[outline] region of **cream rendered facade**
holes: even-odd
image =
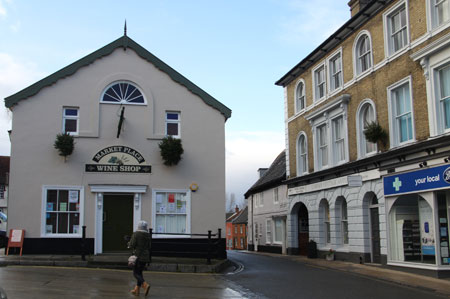
[[[85,225],[90,250],[97,254],[104,252],[105,197],[125,195],[131,203],[126,213],[132,215],[132,225],[135,230],[139,220],[147,220],[156,233],[166,231],[162,225],[156,225],[155,214],[168,211],[160,210],[162,195],[168,196],[168,204],[174,204],[174,194],[182,194],[183,210],[186,222],[182,229],[184,233],[205,233],[225,228],[225,147],[224,124],[232,112],[126,36],[123,37],[75,63],[81,65],[68,75],[64,75],[64,69],[42,80],[51,82],[34,93],[26,89],[4,100],[13,113],[11,144],[11,159],[9,227],[26,230],[24,252],[68,252],[72,250],[64,244],[71,244],[76,248],[81,235],[81,226]],[[151,166],[151,173],[87,172],[86,164],[94,164],[93,159],[97,152],[112,146],[119,146],[131,148],[141,154],[145,161],[142,165]],[[79,228],[69,229],[70,233],[56,233],[47,227],[48,210],[46,196],[48,190],[70,190],[78,194]],[[179,116],[179,130],[184,152],[178,165],[169,167],[163,164],[158,144],[166,134],[166,112],[176,112]],[[78,109],[78,134],[75,134],[75,149],[65,162],[53,147],[56,135],[62,132],[63,112],[66,107]],[[125,103],[121,104],[100,102],[107,87],[116,82],[127,82],[138,88],[144,97],[144,104]],[[120,137],[116,137],[121,108],[125,106],[123,126]],[[153,237],[168,238],[190,238],[184,235],[174,236],[161,234]],[[128,155],[128,163],[141,165]],[[190,186],[194,183],[198,185],[198,190],[191,191]],[[67,204],[63,206],[59,203],[58,209],[68,210]],[[25,97],[21,98],[23,92],[28,93]]]

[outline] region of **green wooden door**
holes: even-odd
[[[127,242],[126,237],[131,235],[133,231],[133,195],[108,195],[104,195],[103,210],[103,252],[108,252],[127,251]]]

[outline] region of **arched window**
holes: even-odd
[[[356,70],[356,75],[360,75],[368,70],[372,67],[372,54],[371,41],[368,33],[364,32],[359,35],[356,41],[356,45],[354,48],[354,55]]]
[[[307,142],[306,135],[302,132],[298,138],[297,145],[297,176],[299,176],[308,173],[308,163],[307,146]]]
[[[305,95],[305,85],[302,79],[300,82],[298,82],[295,92],[295,112],[297,113],[305,109],[306,104]]]
[[[344,245],[348,245],[349,243],[348,221],[347,204],[347,203],[345,199],[343,199],[341,203],[341,230],[342,244]]]
[[[329,205],[327,200],[326,199],[322,199],[319,206],[319,215],[321,222],[321,234],[323,245],[327,245],[331,243],[330,222],[330,218]]]
[[[358,121],[357,126],[359,131],[358,134],[358,138],[359,144],[358,149],[359,157],[365,157],[372,154],[376,153],[377,149],[376,144],[371,142],[367,141],[365,136],[364,131],[366,129],[367,125],[374,121],[376,121],[374,105],[371,100],[364,100],[360,105],[358,111],[358,115],[357,119]]]
[[[124,81],[118,81],[120,82],[115,82],[111,84],[106,88],[101,97],[101,103],[127,104],[146,104],[145,98],[139,88],[130,82]]]

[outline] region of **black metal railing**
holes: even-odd
[[[194,256],[198,257],[201,256],[206,257],[207,264],[211,264],[211,258],[226,258],[226,254],[224,244],[221,235],[221,229],[219,228],[217,233],[213,234],[209,229],[207,234],[192,233],[188,234],[184,233],[157,233],[153,232],[153,229],[149,229],[152,244],[150,252],[150,262],[156,250],[158,255],[163,255]],[[153,238],[154,235],[175,236],[202,237],[207,237],[206,239],[202,238],[178,239],[175,241],[168,239]]]

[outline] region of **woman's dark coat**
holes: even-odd
[[[148,232],[144,231],[137,231],[133,233],[133,234],[130,241],[130,246],[129,246],[133,251],[134,255],[138,256],[138,261],[143,262],[149,262],[150,260],[150,235]]]

